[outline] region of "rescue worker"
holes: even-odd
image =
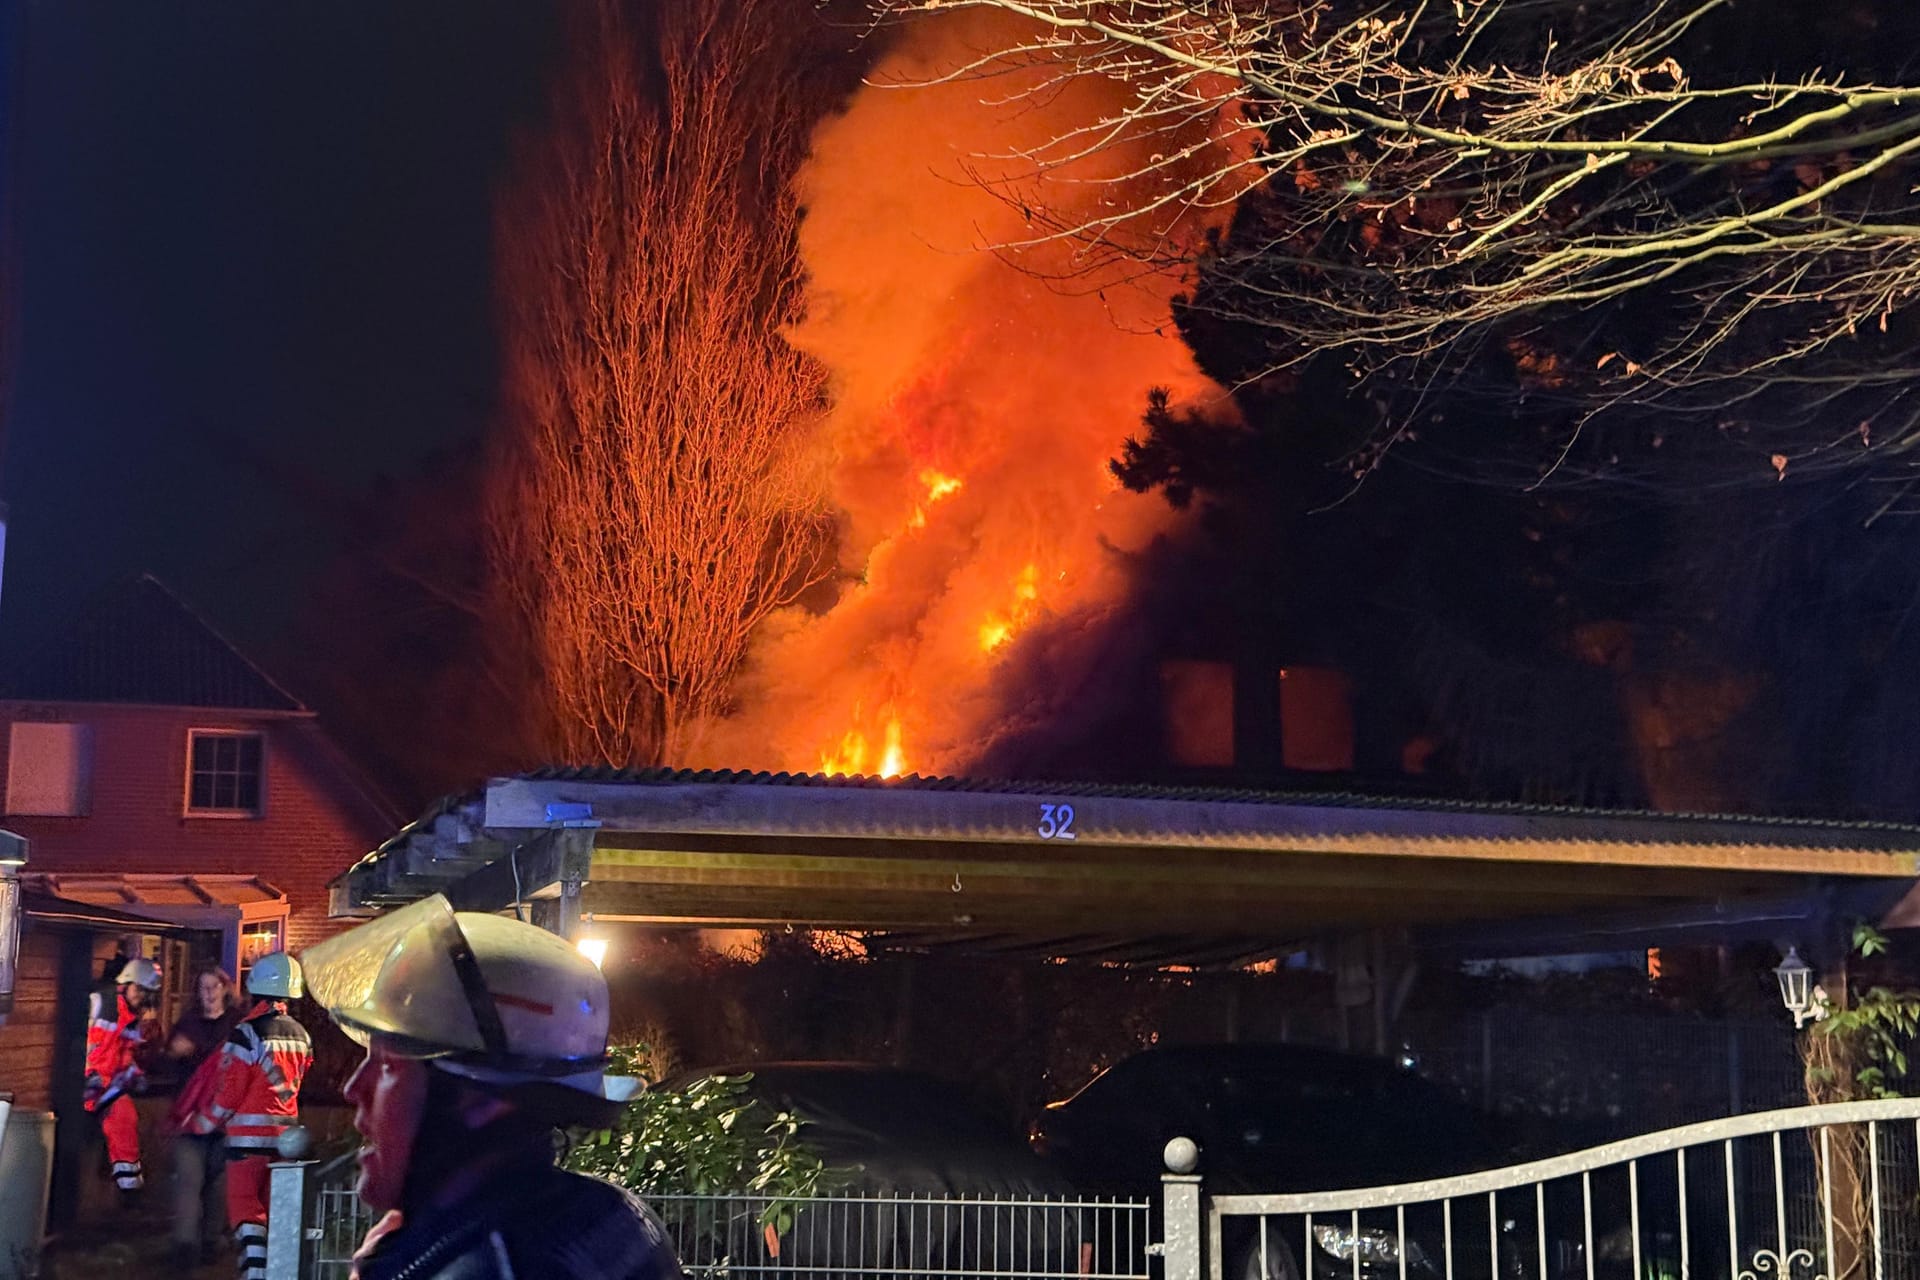
[[[225,1131],[228,1220],[239,1249],[238,1269],[241,1280],[265,1280],[269,1166],[276,1157],[276,1141],[286,1129],[298,1123],[298,1092],[312,1060],[311,1040],[303,1027],[288,1014],[286,1001],[303,995],[303,976],[298,961],[281,952],[260,956],[248,973],[244,989],[254,1000],[219,1052],[210,1098],[187,1122],[188,1132],[204,1134]]]
[[[608,987],[598,968],[563,940],[534,926],[493,915],[456,912],[436,894],[305,951],[312,996],[369,1055],[345,1087],[363,1143],[357,1192],[379,1218],[356,1255],[356,1280],[503,1280],[574,1276],[582,1280],[678,1280],[679,1268],[659,1222],[634,1195],[609,1183],[555,1167],[556,1129],[609,1127],[639,1082],[607,1075]]]
[[[92,993],[85,1065],[84,1110],[99,1116],[114,1183],[125,1205],[144,1187],[137,1114],[131,1094],[144,1088],[145,1074],[135,1055],[143,1053],[150,1037],[157,1036],[157,1015],[152,1005],[161,984],[160,968],[151,960],[135,957],[120,967],[112,996],[98,991]]]

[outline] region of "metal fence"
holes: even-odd
[[[1394,1186],[1298,1194],[1208,1196],[1190,1144],[1168,1147],[1179,1166],[1164,1177],[1159,1200],[833,1193],[784,1202],[758,1196],[667,1196],[651,1201],[693,1280],[812,1280],[816,1277],[1039,1280],[1083,1276],[1091,1280],[1646,1280],[1920,1280],[1920,1098],[1773,1111],[1697,1124],[1496,1171]],[[369,1221],[351,1194],[352,1162],[276,1164],[268,1269],[272,1280],[339,1279]]]
[[[1505,1005],[1473,1014],[1407,1015],[1398,1028],[1422,1075],[1452,1088],[1471,1104],[1490,1112],[1548,1117],[1606,1131],[1589,1134],[1593,1141],[1618,1138],[1745,1113],[1797,1106],[1805,1102],[1805,1069],[1794,1037],[1781,1035],[1777,1022],[1701,1018],[1682,1014],[1562,1013]]]
[[[661,1217],[687,1275],[707,1280],[780,1276],[913,1277],[1001,1277],[1012,1280],[1083,1276],[1093,1280],[1147,1280],[1150,1200],[1138,1199],[907,1195],[846,1192],[784,1202],[754,1196],[660,1196],[648,1200]]]
[[[349,1280],[352,1256],[372,1224],[372,1215],[354,1191],[358,1169],[356,1156],[350,1153],[314,1167],[310,1195],[302,1198],[309,1204],[305,1234],[312,1265],[303,1271],[270,1277],[275,1280]]]
[[[777,1277],[910,1277],[932,1280],[993,1276],[1011,1280],[1147,1280],[1152,1199],[1101,1197],[948,1196],[846,1192],[786,1200],[751,1195],[649,1196],[689,1280],[772,1280]],[[355,1166],[351,1156],[324,1164],[277,1164],[272,1218],[279,1218],[281,1205],[305,1205],[304,1215],[288,1214],[301,1228],[269,1235],[269,1280],[347,1280],[353,1255],[372,1220],[353,1192]]]
[[[1752,1280],[1804,1276],[1808,1280],[1920,1280],[1920,1099],[1781,1110],[1699,1124],[1494,1172],[1397,1186],[1313,1194],[1215,1196],[1207,1205],[1208,1273],[1213,1280],[1302,1280],[1396,1276],[1497,1277],[1501,1280]]]

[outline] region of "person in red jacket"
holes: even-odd
[[[210,1099],[188,1122],[188,1131],[203,1134],[224,1130],[227,1153],[227,1212],[240,1252],[240,1280],[265,1280],[269,1166],[281,1133],[298,1123],[298,1093],[313,1056],[307,1031],[288,1014],[285,1001],[302,996],[305,984],[297,961],[281,952],[257,959],[246,979],[246,992],[256,998],[221,1050]]]
[[[124,1204],[144,1187],[136,1108],[130,1095],[144,1086],[144,1072],[135,1058],[157,1032],[157,1018],[151,1004],[161,985],[159,967],[150,960],[138,957],[125,963],[117,976],[113,1010],[109,1010],[103,993],[96,992],[92,998],[85,1064],[86,1076],[82,1107],[99,1116],[114,1180]]]

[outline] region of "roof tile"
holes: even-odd
[[[223,635],[155,577],[144,575],[102,599],[69,630],[0,669],[0,698],[57,702],[87,702],[301,712],[305,706],[240,653]]]

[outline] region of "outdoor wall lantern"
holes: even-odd
[[[0,1026],[4,1024],[13,1007],[18,954],[23,915],[19,871],[26,865],[28,843],[24,837],[0,829]]]
[[[1796,1029],[1802,1028],[1807,1021],[1824,1016],[1824,1010],[1818,1007],[1813,995],[1811,968],[1797,954],[1797,948],[1790,946],[1786,956],[1774,972],[1779,984],[1783,1004],[1794,1019]]]

